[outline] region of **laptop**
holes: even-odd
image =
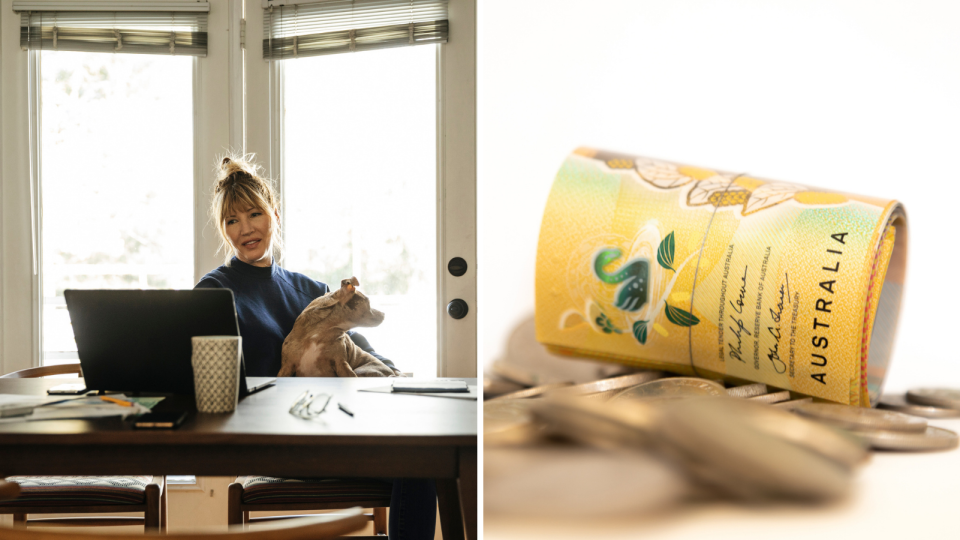
[[[228,289],[162,290],[70,290],[63,291],[74,332],[85,383],[89,390],[161,393],[194,395],[194,380],[191,360],[193,336],[240,336],[233,292]],[[273,377],[246,377],[245,363],[241,357],[240,372],[240,398],[277,382]]]

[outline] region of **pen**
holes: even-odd
[[[108,396],[101,396],[101,400],[111,402],[122,406],[129,407],[133,405],[133,402],[129,401],[122,400]]]
[[[354,416],[354,413],[345,406],[342,402],[338,402],[338,408],[344,412],[345,413],[352,417]]]

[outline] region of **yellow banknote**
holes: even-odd
[[[848,194],[734,173],[581,147],[566,160],[556,178],[543,217],[538,248],[536,278],[536,322],[538,339],[552,350],[707,377],[758,382],[841,403],[866,406],[877,403],[889,362],[901,303],[906,263],[907,233],[905,210],[898,201]]]

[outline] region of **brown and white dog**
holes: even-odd
[[[292,330],[283,343],[282,354],[282,365],[278,377],[300,376],[305,377],[389,377],[398,375],[395,371],[356,345],[346,332],[355,327],[376,327],[384,321],[384,313],[371,308],[369,299],[356,289],[360,284],[356,276],[341,281],[341,288],[316,299],[307,306],[297,319]]]

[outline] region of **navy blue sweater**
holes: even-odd
[[[281,367],[281,357],[283,341],[292,329],[297,318],[311,301],[329,292],[329,287],[304,275],[283,269],[275,263],[269,267],[259,267],[247,264],[234,257],[229,266],[220,266],[203,277],[194,288],[226,288],[232,290],[234,294],[242,343],[242,349],[247,376],[276,376]],[[363,336],[351,331],[350,335],[354,343],[392,368],[396,367],[391,361],[377,354]]]

